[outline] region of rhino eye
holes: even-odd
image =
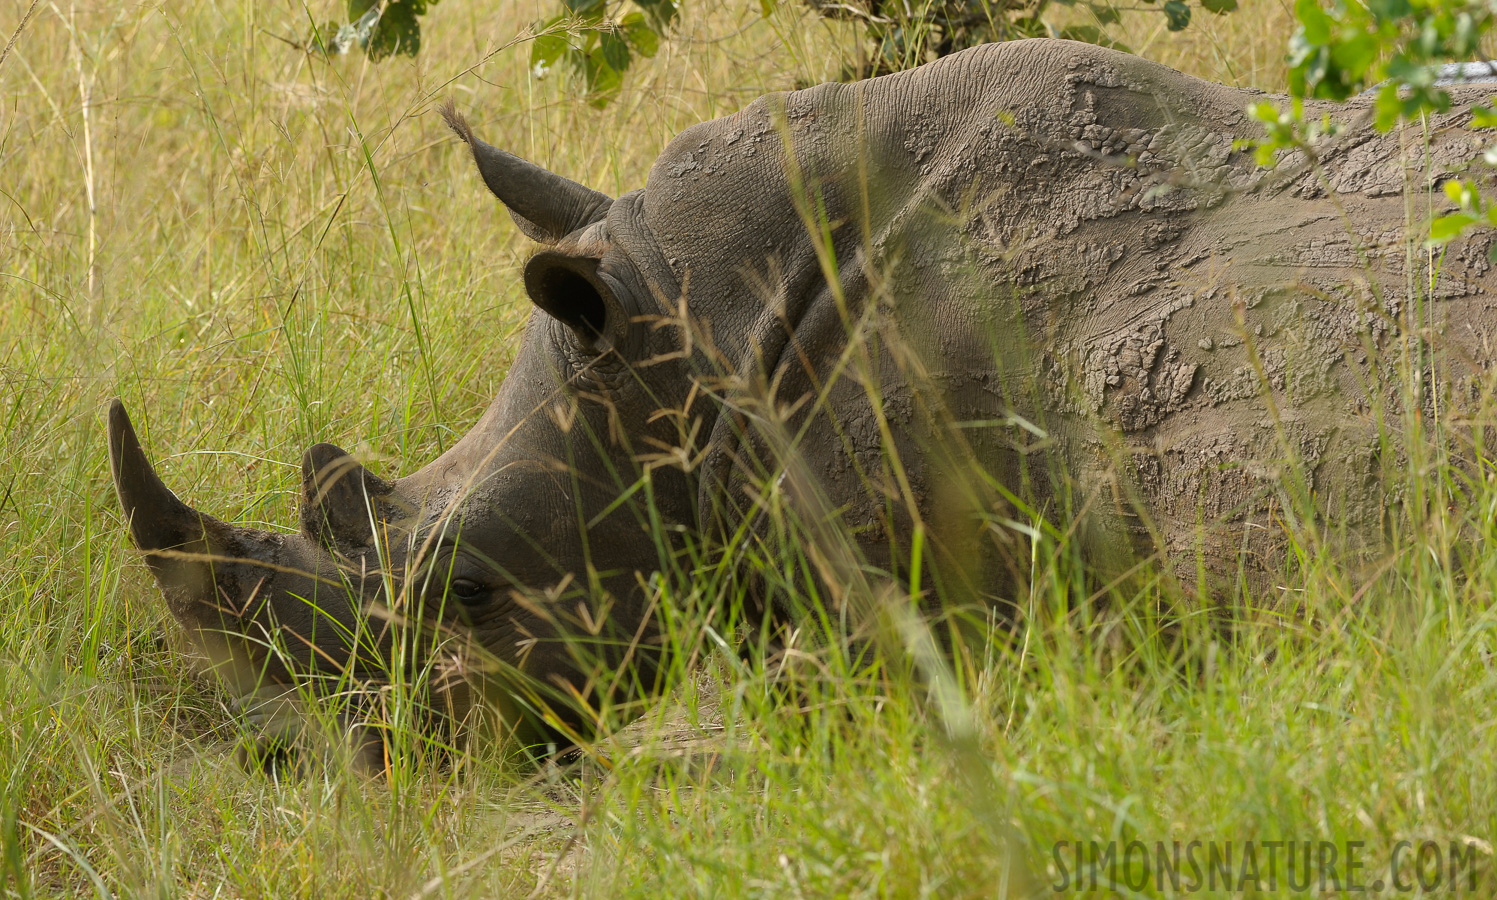
[[[486,593],[483,586],[479,582],[466,578],[452,579],[448,586],[448,595],[466,603],[472,602],[481,598]]]

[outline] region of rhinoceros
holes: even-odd
[[[432,705],[457,720],[482,700],[512,717],[545,706],[544,688],[576,702],[549,725],[583,728],[616,685],[594,676],[621,669],[647,695],[659,669],[658,574],[726,560],[769,616],[785,613],[785,592],[754,571],[835,533],[843,562],[813,572],[833,596],[853,577],[883,578],[946,600],[1006,609],[1023,598],[1036,535],[1053,527],[1108,579],[1149,558],[1196,590],[1261,590],[1282,570],[1285,531],[1297,528],[1348,551],[1376,545],[1396,510],[1395,474],[1411,450],[1383,426],[1420,410],[1477,410],[1493,353],[1491,236],[1456,241],[1437,258],[1413,241],[1407,195],[1465,166],[1479,145],[1468,131],[1470,89],[1414,139],[1369,128],[1368,99],[1305,109],[1343,121],[1340,133],[1263,171],[1242,144],[1259,135],[1246,109],[1264,95],[1205,82],[1128,54],[1063,40],[1031,40],[978,47],[900,74],[764,96],[733,115],[685,129],[655,161],[644,188],[613,199],[485,143],[450,105],[443,114],[518,227],[539,246],[522,273],[533,310],[513,365],[490,408],[457,444],[417,472],[387,481],[328,443],[305,452],[300,530],[287,534],[231,525],[187,507],[156,477],[119,402],[108,412],[111,467],[129,530],[177,617],[214,658],[232,659],[254,685],[327,675],[376,680],[420,655],[400,651],[398,622],[424,623],[486,652],[498,667],[449,665]],[[801,516],[801,530],[785,529],[785,508]]]

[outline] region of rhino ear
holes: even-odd
[[[386,516],[385,501],[393,494],[394,486],[369,471],[344,450],[330,443],[319,443],[305,452],[303,459],[303,499],[300,522],[303,532],[329,549],[347,551],[352,548],[369,546],[373,541],[377,520]]]
[[[493,146],[475,137],[466,121],[449,99],[440,111],[448,127],[469,146],[478,169],[488,187],[504,204],[521,230],[533,240],[553,244],[575,231],[603,219],[613,202],[609,196],[579,184]]]
[[[523,273],[527,294],[538,307],[574,332],[585,348],[599,352],[618,346],[627,326],[629,317],[620,299],[620,292],[600,270],[598,258],[571,255],[554,251],[543,251],[529,260]]]

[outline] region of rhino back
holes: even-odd
[[[911,465],[908,487],[926,511],[945,502],[931,447],[950,423],[1022,418],[1048,435],[1043,465],[1014,425],[966,431],[963,447],[1002,482],[1028,485],[1040,508],[1066,501],[1088,507],[1094,556],[1119,546],[1170,555],[1232,577],[1244,547],[1266,572],[1289,508],[1307,501],[1334,531],[1366,536],[1382,527],[1393,491],[1387,469],[1401,458],[1379,435],[1379,413],[1398,408],[1399,385],[1386,350],[1403,334],[1416,294],[1434,298],[1424,315],[1460,364],[1444,375],[1446,396],[1468,395],[1488,362],[1490,268],[1481,239],[1455,245],[1435,279],[1406,239],[1404,187],[1465,162],[1475,149],[1461,108],[1433,123],[1429,155],[1402,153],[1399,136],[1372,132],[1363,100],[1338,110],[1346,131],[1318,147],[1319,164],[1291,157],[1270,174],[1236,143],[1259,134],[1245,109],[1262,95],[1200,81],[1126,54],[1072,42],[1037,40],[980,47],[912,71],[850,85],[833,84],[762,98],[738,114],[686,130],[657,161],[644,194],[645,216],[678,276],[689,269],[690,300],[745,369],[772,368],[781,400],[829,395],[800,427],[804,453],[872,547],[905,525],[888,515],[884,436],[877,423],[885,419]],[[847,342],[848,314],[882,304],[873,333],[885,349],[875,376],[826,387]],[[828,226],[837,284],[830,286],[810,233]]]

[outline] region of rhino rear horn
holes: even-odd
[[[393,495],[394,485],[376,476],[358,462],[346,451],[330,443],[318,443],[305,452],[302,464],[303,486],[302,531],[330,549],[346,552],[369,546],[373,541],[377,519],[388,515],[384,502]]]
[[[185,504],[162,482],[145,455],[124,405],[116,398],[110,405],[107,427],[111,470],[117,493],[133,541],[144,554],[148,565],[170,600],[176,601],[181,597],[213,597],[213,568],[207,556],[215,551],[211,535],[228,527]],[[202,555],[204,559],[192,559],[193,554]]]
[[[613,202],[612,198],[547,170],[476,138],[465,119],[449,100],[439,109],[446,123],[469,147],[482,177],[495,196],[502,201],[521,230],[533,240],[553,244],[575,231],[602,219]]]

